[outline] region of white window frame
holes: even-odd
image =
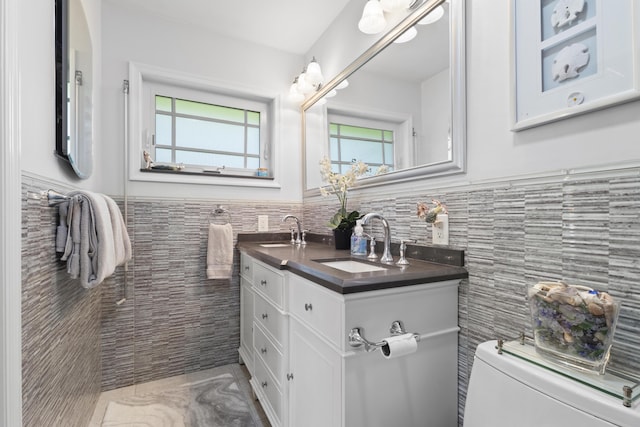
[[[280,188],[277,178],[277,170],[272,142],[276,139],[280,102],[277,95],[237,86],[231,83],[215,81],[184,73],[148,65],[129,62],[129,109],[128,120],[127,145],[129,180],[134,181],[161,182],[252,187]],[[253,171],[246,169],[225,169],[221,175],[202,174],[158,173],[141,171],[144,165],[142,154],[144,150],[151,146],[155,129],[155,94],[160,88],[166,96],[172,96],[189,100],[253,110],[260,112],[260,127],[261,163],[265,163],[273,179],[255,178]]]
[[[258,155],[262,167],[269,167],[268,160],[270,154],[266,151],[269,147],[268,122],[269,116],[267,103],[248,99],[197,90],[154,82],[151,82],[144,87],[144,95],[148,98],[148,113],[144,118],[144,127],[154,130],[149,152],[155,153],[156,143],[155,137],[156,123],[156,96],[178,99],[195,102],[257,112],[260,114],[260,151]],[[225,167],[225,173],[240,175],[251,175],[255,173],[255,169]],[[196,168],[203,168],[203,165],[192,165]],[[172,112],[166,115],[173,115]],[[226,166],[221,164],[216,166]]]
[[[380,119],[356,117],[340,114],[328,113],[328,139],[330,158],[333,164],[335,159],[331,156],[331,136],[330,128],[331,124],[336,123],[342,126],[352,126],[364,128],[381,130],[393,132],[393,139],[392,143],[394,160],[394,165],[385,164],[388,166],[392,166],[395,171],[395,157],[396,153],[397,137],[402,134],[401,125],[400,123],[384,119]]]
[[[394,161],[394,170],[398,170],[404,168],[409,158],[415,158],[416,154],[415,142],[413,140],[413,120],[410,114],[399,113],[369,109],[358,108],[334,103],[331,108],[327,110],[326,149],[330,154],[329,123],[336,122],[343,124],[379,129],[380,128],[387,128],[394,131],[393,151]],[[383,123],[382,127],[379,123]]]

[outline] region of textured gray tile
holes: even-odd
[[[121,306],[113,305],[121,296],[125,272],[120,271],[87,301],[65,284],[66,274],[50,251],[55,228],[54,214],[42,204],[23,201],[23,335],[25,406],[25,420],[32,425],[66,415],[74,426],[74,413],[83,413],[95,397],[91,397],[61,411],[61,400],[51,391],[62,383],[71,381],[66,374],[46,375],[59,364],[54,352],[64,348],[62,328],[71,327],[65,317],[77,317],[91,325],[100,321],[102,359],[86,364],[102,371],[95,377],[88,375],[88,383],[101,377],[104,390],[174,375],[188,373],[237,361],[239,330],[238,281],[236,274],[231,281],[206,281],[203,271],[206,260],[206,226],[213,204],[202,202],[129,200],[129,229],[135,255],[127,275],[127,302]],[[610,365],[620,368],[640,371],[640,262],[640,177],[621,178],[563,181],[514,187],[497,186],[492,189],[451,191],[371,200],[349,199],[349,210],[381,212],[391,223],[394,243],[401,238],[416,238],[419,244],[429,245],[431,231],[415,217],[415,203],[436,198],[447,204],[450,212],[450,246],[465,250],[469,278],[459,286],[459,414],[462,419],[467,384],[477,343],[530,327],[524,295],[525,287],[543,279],[560,279],[606,289],[623,303]],[[230,210],[234,232],[256,232],[258,214],[268,214],[270,231],[288,231],[290,224],[282,224],[281,217],[288,212],[301,217],[305,227],[315,233],[331,234],[326,223],[339,206],[334,196],[292,207],[287,204],[232,203],[223,205]],[[368,229],[381,239],[383,230],[378,222]],[[93,343],[89,335],[77,339]],[[56,325],[49,334],[45,325]],[[233,260],[237,272],[238,257]]]
[[[101,289],[85,290],[77,281],[69,279],[66,273],[66,264],[58,261],[55,251],[55,231],[57,223],[57,209],[48,207],[46,201],[28,200],[24,197],[22,205],[22,352],[23,426],[72,426],[84,427],[88,424],[100,391],[100,321]],[[23,183],[23,193],[43,190]]]

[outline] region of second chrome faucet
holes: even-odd
[[[289,215],[285,215],[282,219],[282,222],[286,222],[289,219],[294,219],[296,223],[297,229],[297,235],[295,239],[296,240],[292,240],[292,243],[298,244],[302,244],[302,245],[306,244],[300,220],[295,216],[290,214],[287,214]]]
[[[390,233],[390,229],[388,221],[380,214],[375,212],[373,212],[365,215],[362,219],[362,224],[367,225],[371,219],[375,218],[381,220],[384,230],[384,247],[383,254],[380,261],[384,263],[393,263],[393,258],[391,254],[390,245],[390,239],[391,241]]]

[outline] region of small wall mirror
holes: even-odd
[[[55,28],[56,86],[56,154],[69,162],[77,176],[83,179],[88,178],[92,172],[92,139],[93,135],[92,116],[92,87],[93,83],[92,62],[92,43],[86,16],[81,0],[55,0]]]
[[[465,171],[466,110],[465,97],[464,0],[425,1],[322,89],[303,104],[304,153],[305,157],[305,189],[310,196],[323,184],[319,171],[319,160],[324,157],[330,157],[335,172],[344,172],[355,159],[370,164],[370,176],[359,178],[359,186],[364,187],[399,181],[457,173]],[[395,41],[413,31],[418,30],[411,40],[399,43]],[[370,138],[365,134],[370,130],[375,130],[377,135]],[[346,80],[349,86],[340,90]],[[361,149],[366,139],[367,149]]]

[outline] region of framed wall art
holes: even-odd
[[[640,1],[629,0],[512,0],[512,56],[512,86],[514,90],[512,130],[517,131],[640,98]]]

